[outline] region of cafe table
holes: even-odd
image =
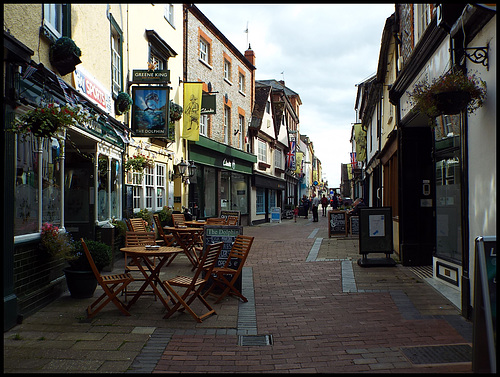
[[[175,227],[167,226],[163,228],[165,232],[169,232],[172,233],[177,243],[182,249],[189,260],[193,266],[193,270],[198,265],[199,259],[194,246],[201,245],[203,242],[203,238],[204,228],[196,227],[181,226]]]
[[[165,298],[161,293],[159,289],[160,288],[164,291],[168,299],[170,295],[169,291],[168,282],[162,282],[162,281],[159,275],[162,267],[175,257],[179,253],[183,252],[183,249],[179,247],[155,246],[151,247],[141,246],[136,246],[132,247],[124,247],[119,249],[132,259],[134,264],[138,266],[140,272],[144,275],[145,279],[143,284],[133,297],[126,307],[127,311],[139,298],[143,293],[147,286],[151,286],[156,295],[167,309],[171,310]],[[158,262],[155,266],[149,259],[153,257],[158,258]]]
[[[198,227],[203,226],[207,224],[207,221],[205,220],[192,220],[190,221],[185,221],[185,225],[192,227]]]

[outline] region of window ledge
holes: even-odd
[[[270,164],[268,164],[264,162],[258,162],[258,169],[263,170],[265,170],[270,167]]]
[[[232,86],[234,84],[232,82],[225,78],[224,77],[224,81],[228,84]]]
[[[246,94],[240,90],[238,90],[239,93],[245,97],[246,97]]]
[[[206,62],[199,58],[198,59],[200,63],[201,63],[211,70],[213,70],[213,67]]]

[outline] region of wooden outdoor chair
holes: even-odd
[[[158,216],[157,214],[154,214],[153,217],[156,228],[158,232],[158,234],[161,238],[161,240],[157,240],[157,243],[163,244],[163,246],[174,246],[175,242],[175,237],[171,234],[167,235],[164,231]]]
[[[238,222],[238,216],[234,216],[230,215],[227,218],[227,225],[233,225],[231,226],[239,225]]]
[[[222,267],[215,267],[212,272],[213,283],[204,294],[204,298],[209,294],[217,295],[211,292],[216,287],[222,288],[222,292],[216,301],[218,303],[228,294],[234,295],[246,302],[248,301],[234,285],[240,275],[254,239],[254,237],[238,235],[233,244],[225,265]],[[235,269],[228,267],[231,265],[235,265],[235,261],[237,268]]]
[[[130,247],[152,245],[156,245],[156,237],[154,232],[143,232],[127,231],[125,241],[125,247]],[[124,255],[125,273],[139,273],[140,270],[139,267],[133,264],[129,264],[127,253],[125,251]],[[126,288],[124,292],[126,300],[127,296],[136,293],[136,291],[133,291]],[[133,280],[140,281],[145,281],[144,277],[141,272],[138,277]],[[153,257],[151,260],[151,264],[156,267],[156,258]],[[144,291],[144,293],[151,293],[155,293],[152,291]],[[155,297],[156,300],[156,294]]]
[[[208,225],[226,225],[226,219],[224,218],[207,218],[206,223]]]
[[[173,226],[176,227],[181,226],[185,226],[185,219],[184,214],[180,213],[179,214],[175,213],[172,214]]]
[[[136,232],[148,232],[145,219],[140,218],[130,218],[132,219],[128,219],[130,226],[129,230]]]
[[[84,251],[92,270],[99,284],[102,288],[104,292],[100,297],[87,307],[87,317],[90,318],[94,317],[101,309],[110,302],[113,302],[124,315],[130,316],[130,314],[123,303],[118,299],[117,295],[125,289],[126,289],[127,285],[134,280],[131,275],[127,273],[123,274],[105,275],[101,275],[96,266],[86,244],[82,237],[81,241]]]
[[[179,276],[166,281],[166,285],[173,296],[175,302],[173,306],[166,314],[163,318],[168,318],[177,311],[183,311],[185,308],[197,322],[201,323],[204,318],[216,313],[214,310],[201,294],[201,291],[207,282],[216,263],[223,247],[224,242],[220,242],[208,245],[206,249],[193,277]],[[197,315],[190,306],[196,298],[209,310],[201,315]],[[178,287],[185,288],[185,292],[181,295],[172,287]]]

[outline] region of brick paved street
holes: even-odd
[[[354,373],[358,372],[427,373],[472,372],[470,358],[461,356],[457,359],[434,360],[408,356],[417,345],[439,356],[442,347],[428,348],[432,346],[464,346],[470,352],[472,325],[460,316],[458,310],[445,298],[405,266],[360,268],[356,262],[359,257],[356,238],[328,238],[326,218],[320,216],[318,224],[309,219],[285,220],[280,224],[265,224],[244,228],[244,234],[256,237],[244,270],[243,290],[250,302],[242,303],[231,297],[215,307],[218,314],[198,325],[188,314],[179,313],[167,320],[162,319],[163,307],[149,296],[143,298],[132,308],[130,317],[121,316],[113,305],[109,305],[92,321],[84,320],[84,309],[92,300],[74,300],[67,294],[4,334],[4,372],[203,372],[214,373],[249,372]],[[179,258],[165,271],[166,277],[186,270],[187,261]]]

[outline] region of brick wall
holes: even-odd
[[[14,258],[14,292],[18,299],[18,313],[23,316],[29,315],[43,307],[61,295],[66,288],[63,270],[66,264],[64,260],[53,261],[44,251],[39,249],[38,242],[24,244],[15,247]]]

